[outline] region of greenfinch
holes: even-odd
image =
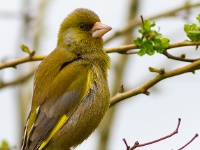
[[[101,23],[97,14],[90,10],[82,8],[78,8],[66,17],[62,23],[58,35],[57,46],[41,63],[35,73],[34,84],[31,109],[25,127],[21,150],[69,150],[77,146],[89,137],[89,136],[98,126],[109,107],[110,94],[107,81],[107,71],[110,66],[110,59],[103,49],[103,43],[102,36],[113,28]]]

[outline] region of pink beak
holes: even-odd
[[[111,27],[101,23],[102,22],[96,22],[92,29],[90,30],[92,34],[92,37],[101,37],[105,34],[112,29]]]

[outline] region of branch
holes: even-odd
[[[188,142],[182,147],[177,150],[182,150],[194,141],[198,136],[198,134],[194,134],[196,135]]]
[[[180,61],[189,62],[193,62],[199,60],[200,58],[192,59],[185,58],[185,55],[182,55],[178,57],[176,56],[171,55],[167,50],[174,48],[188,46],[196,46],[200,45],[200,42],[195,42],[184,40],[184,41],[176,43],[170,44],[169,47],[164,50],[163,55],[165,55],[167,58]],[[133,44],[128,44],[130,45],[125,45],[117,47],[112,48],[108,48],[104,50],[108,53],[110,53],[117,52],[121,54],[137,54],[138,51],[130,51],[128,50],[139,49],[141,48]]]
[[[134,44],[127,44],[129,45],[124,45],[116,47],[110,48],[106,48],[105,51],[107,53],[114,53],[115,52],[123,54],[130,50],[135,49],[139,49],[139,47]]]
[[[31,77],[32,77],[35,71],[35,69],[33,69],[33,70],[25,75],[21,76],[17,78],[12,81],[4,83],[3,81],[0,81],[0,89],[4,88],[8,86],[14,85],[25,82],[27,80]]]
[[[110,103],[110,107],[111,107],[117,103],[121,101],[130,97],[137,96],[135,95],[142,94],[147,94],[148,96],[149,92],[147,90],[149,89],[156,84],[161,81],[167,78],[169,78],[175,76],[180,75],[184,73],[190,72],[194,72],[195,70],[199,68],[200,64],[200,60],[199,60],[190,64],[167,72],[166,70],[163,74],[159,74],[155,77],[149,81],[148,81],[142,85],[134,89],[127,91],[123,93],[118,93],[114,96],[111,99]]]
[[[5,68],[12,67],[16,68],[17,65],[27,62],[36,61],[44,59],[46,56],[42,55],[38,55],[36,56],[30,56],[32,57],[29,56],[22,58],[14,60],[7,62],[1,63],[0,66],[0,70]]]
[[[145,17],[148,18],[151,20],[159,18],[165,16],[169,16],[173,15],[178,12],[183,10],[187,9],[187,10],[192,8],[199,7],[200,5],[200,3],[190,4],[186,3],[179,7],[163,13],[161,13],[157,15],[149,17]],[[127,25],[124,29],[117,31],[112,35],[104,41],[104,43],[108,43],[109,42],[113,39],[122,35],[130,31],[132,28],[141,24],[141,20],[139,17],[138,19],[134,19],[131,21],[130,21],[129,25]]]
[[[128,146],[128,145],[125,139],[123,139],[124,142],[127,148],[127,150],[133,150],[137,148],[137,147],[141,147],[153,144],[164,140],[173,136],[178,133],[179,128],[180,126],[181,120],[179,117],[178,122],[176,129],[170,134],[160,138],[146,143],[140,144],[139,143],[137,140],[134,145],[132,147]]]
[[[0,70],[6,68],[10,67],[14,67],[14,69],[17,65],[28,62],[35,61],[43,60],[46,56],[44,55],[36,55],[32,56],[29,56],[22,58],[14,60],[7,62],[1,63],[0,66]],[[128,44],[130,45],[126,45],[110,48],[103,49],[107,52],[105,53],[113,53],[115,52],[123,54],[132,54],[130,50],[130,53],[128,53],[129,50],[138,49],[139,49],[139,47],[133,44]],[[200,42],[183,41],[181,42],[170,44],[168,48],[167,49],[177,48],[178,47],[191,46],[195,46],[200,45]],[[190,59],[194,61],[199,60],[197,59]],[[187,59],[182,59],[182,61],[187,61]],[[174,59],[171,57],[167,57],[172,59]],[[135,51],[134,53],[136,53]]]
[[[108,53],[113,53],[115,52],[123,54],[130,50],[136,49],[140,49],[140,47],[139,47],[134,44],[128,44],[130,45],[125,45],[111,48],[107,48],[104,50]],[[192,46],[196,46],[200,45],[200,42],[195,42],[184,40],[184,41],[171,44],[169,46],[167,49],[171,49],[179,47]]]
[[[172,44],[170,44],[170,45],[163,53],[166,57],[171,59],[176,60],[187,62],[193,62],[199,60],[200,58],[194,59],[189,59],[185,58],[185,54],[183,54],[180,56],[179,57],[171,55],[172,54],[168,53],[167,49],[171,49],[176,47],[185,46],[194,46],[193,44],[198,44],[195,46],[199,45],[200,45],[200,42],[193,42],[185,40],[185,41],[180,42]]]
[[[178,57],[179,56],[174,56],[167,52],[167,51],[166,49],[163,53],[167,58],[180,61],[189,62],[193,62],[199,60],[200,58],[194,59],[189,59],[185,58],[185,54],[182,54],[182,55]]]

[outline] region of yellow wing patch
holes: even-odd
[[[47,144],[58,130],[63,126],[68,119],[69,117],[65,115],[63,116],[62,116],[55,126],[52,131],[49,135],[47,139],[43,141],[43,142],[39,148],[38,150],[42,150]]]
[[[51,132],[45,140],[43,141],[38,150],[42,150],[48,143],[52,138],[58,131],[58,130],[62,128],[63,126],[67,121],[72,114],[73,116],[73,114],[76,109],[79,105],[77,105],[77,107],[73,107],[75,108],[70,111],[69,116],[65,115],[62,116],[59,120],[54,127]],[[91,87],[92,82],[91,78],[92,80],[92,74],[89,70],[87,78],[86,89],[83,95],[83,97],[79,104],[82,102],[82,101],[86,96],[89,92],[90,87]]]

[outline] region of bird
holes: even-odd
[[[111,30],[111,27],[102,23],[95,12],[86,8],[77,8],[64,19],[60,26],[56,48],[39,64],[34,76],[31,109],[26,122],[22,139],[21,150],[70,150],[75,148],[90,136],[90,135],[98,126],[108,110],[110,102],[110,94],[108,84],[108,70],[110,67],[110,58],[103,49],[103,41],[102,36]]]

